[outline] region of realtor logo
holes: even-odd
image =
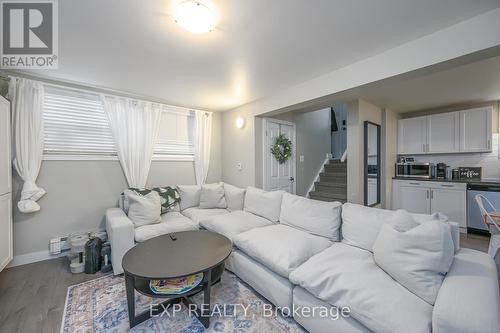
[[[1,43],[1,58],[0,67],[4,69],[57,69],[58,65],[58,57],[57,0],[46,0],[16,1],[1,0],[0,3],[1,12],[0,16],[2,20],[1,29],[2,42]]]

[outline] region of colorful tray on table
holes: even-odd
[[[151,280],[149,284],[151,291],[156,294],[163,294],[161,295],[169,294],[176,295],[185,293],[193,289],[199,285],[203,279],[203,273],[200,273],[188,276],[179,278],[167,279],[155,280]]]

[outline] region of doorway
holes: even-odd
[[[264,119],[263,144],[263,169],[263,188],[268,191],[281,190],[294,194],[296,193],[295,173],[296,149],[296,127],[294,123],[276,119],[266,118]],[[271,148],[275,143],[277,138],[281,133],[292,142],[292,156],[286,161],[282,163],[278,162],[271,152]]]
[[[332,159],[337,160],[341,160],[342,157],[347,148],[347,104],[338,104],[331,107],[331,139]]]

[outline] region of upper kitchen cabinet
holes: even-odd
[[[492,107],[487,107],[485,108],[480,108],[460,111],[460,152],[491,152],[492,150],[491,144],[492,136]]]
[[[484,107],[454,112],[435,114],[427,116],[403,119],[398,121],[398,154],[405,154],[410,155],[414,154],[449,153],[491,152],[492,128],[492,107]]]
[[[427,142],[427,117],[418,117],[414,118],[403,119],[398,121],[398,154],[421,154],[426,152]]]
[[[449,113],[444,113],[427,116],[427,124],[428,142],[426,148],[426,153],[442,153],[459,152],[460,134],[460,116],[458,112],[453,112]]]

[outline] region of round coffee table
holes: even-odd
[[[224,269],[224,262],[232,252],[232,245],[229,239],[219,234],[207,231],[196,230],[174,233],[159,236],[138,244],[127,252],[123,257],[122,264],[124,271],[126,286],[129,320],[131,328],[152,317],[152,308],[137,315],[135,313],[135,290],[147,296],[157,298],[166,298],[167,300],[158,305],[158,309],[166,309],[170,304],[182,302],[191,308],[193,304],[189,297],[203,291],[204,295],[204,302],[200,309],[196,306],[196,316],[205,327],[209,327],[210,291],[212,285],[219,281]],[[156,280],[176,278],[192,275],[203,272],[203,280],[198,286],[182,294],[157,294],[150,290],[149,284],[151,280]]]

